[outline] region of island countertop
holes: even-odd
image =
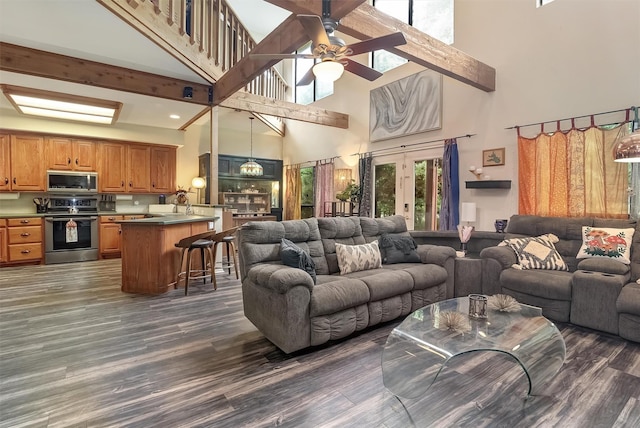
[[[173,215],[169,214],[167,215],[160,215],[146,218],[131,220],[119,220],[114,223],[126,224],[145,225],[159,226],[157,225],[170,225],[200,222],[214,222],[220,219],[218,216],[187,215],[181,215],[177,214]]]

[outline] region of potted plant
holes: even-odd
[[[336,194],[336,198],[341,201],[345,202],[350,201],[354,203],[358,202],[360,195],[360,186],[354,182],[356,181],[351,179],[351,183],[349,183],[343,191]]]

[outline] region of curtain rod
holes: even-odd
[[[395,147],[391,147],[382,149],[374,150],[369,152],[361,153],[355,153],[350,156],[355,156],[363,154],[371,154],[382,151],[403,149],[409,147],[444,141],[452,139],[467,138],[477,135],[478,134],[468,134],[464,135],[450,138],[444,138],[406,145],[402,145]],[[411,150],[414,151],[416,150]]]
[[[340,156],[333,156],[333,157],[322,159],[314,160],[310,160],[297,163],[293,164],[287,164],[283,165],[286,167],[291,166],[304,165],[302,164],[321,162],[331,161],[333,160],[342,157]]]
[[[523,125],[515,125],[511,127],[503,128],[508,130],[510,129],[514,129],[532,126],[542,125],[542,124],[558,122],[577,119],[590,117],[595,116],[615,113],[622,112],[626,112],[635,109],[635,106],[632,106],[629,108],[622,109],[610,111],[591,114],[560,119],[552,120],[541,122],[534,123]]]

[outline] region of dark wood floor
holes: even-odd
[[[221,274],[217,292],[210,285],[190,287],[189,297],[181,289],[156,297],[128,295],[120,291],[120,260],[112,260],[72,264],[0,269],[0,427],[413,427],[640,427],[640,346],[618,338],[571,326],[560,326],[567,345],[567,359],[561,371],[542,395],[525,400],[526,384],[523,372],[501,356],[471,357],[446,370],[428,394],[418,400],[400,402],[382,386],[380,363],[382,346],[396,322],[384,325],[338,343],[288,356],[277,350],[243,316],[239,282]]]

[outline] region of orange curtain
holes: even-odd
[[[628,168],[626,164],[613,162],[613,152],[615,141],[626,131],[627,125],[622,125],[612,129],[604,129],[593,126],[585,130],[572,129],[568,132],[541,133],[535,138],[518,137],[519,197],[519,213],[548,216],[572,217],[589,216],[611,218],[626,218],[628,214]]]
[[[285,206],[284,219],[286,220],[301,219],[301,201],[302,183],[300,171],[300,165],[290,165],[292,166],[287,166],[285,174],[285,183],[286,187],[285,192]]]

